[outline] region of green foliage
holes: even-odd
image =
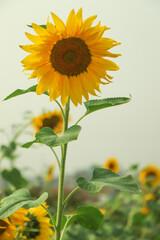
[[[109,98],[97,100],[91,100],[87,102],[84,103],[85,106],[87,110],[85,115],[87,115],[93,112],[101,109],[110,107],[120,105],[126,103],[127,103],[131,100],[131,96],[130,98],[124,97],[118,97],[114,98]]]
[[[23,188],[21,189],[20,189],[11,194],[10,196],[6,197],[0,201],[0,219],[3,219],[10,216],[11,215],[15,212],[22,207],[25,208],[31,208],[40,206],[48,197],[48,193],[44,193],[37,199],[36,200],[32,198],[30,194],[28,189]]]
[[[61,136],[56,135],[52,129],[48,127],[43,127],[45,128],[40,129],[40,131],[36,133],[36,139],[33,141],[25,144],[21,147],[28,148],[34,143],[42,143],[50,147],[54,147],[62,145],[77,139],[81,129],[81,127],[77,125],[74,125],[67,129],[65,133]]]
[[[77,179],[77,183],[80,188],[84,190],[92,193],[96,193],[98,192],[105,186],[111,187],[122,191],[126,191],[134,193],[140,193],[140,191],[137,185],[133,179],[131,175],[125,176],[122,177],[108,169],[98,168],[94,170],[92,179],[90,180],[89,181],[82,177],[81,177]]]
[[[25,90],[21,89],[18,89],[16,90],[4,99],[5,100],[7,100],[17,96],[25,94],[25,93],[36,92],[36,89],[37,85],[33,85],[33,86]],[[47,91],[43,94],[48,95],[48,92]]]
[[[10,141],[8,145],[2,145],[0,149],[0,150],[2,153],[3,157],[5,157],[9,159],[10,160],[14,160],[16,157],[15,153],[17,145],[18,144],[14,141]]]
[[[38,25],[40,26],[46,29],[46,25]],[[33,28],[32,25],[27,25],[28,27]]]
[[[12,168],[14,169],[8,170],[6,169],[1,172],[2,177],[9,182],[17,189],[25,186],[28,185],[28,181],[23,177],[21,173],[17,168]]]
[[[97,230],[101,224],[103,219],[103,214],[96,208],[92,206],[79,206],[76,210],[75,214],[69,218],[69,220],[67,224],[67,226],[71,225],[72,223],[76,221],[77,222],[82,226],[88,229]]]

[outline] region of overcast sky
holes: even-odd
[[[0,44],[0,79],[1,83],[0,92],[0,128],[7,128],[9,133],[11,124],[22,122],[22,113],[27,110],[32,110],[35,116],[41,113],[42,109],[51,110],[56,108],[55,102],[49,103],[47,97],[34,94],[23,95],[14,99],[3,102],[2,101],[6,96],[18,88],[25,89],[37,83],[36,80],[27,80],[27,76],[22,71],[22,67],[20,62],[27,54],[19,48],[19,45],[30,44],[25,35],[26,31],[32,33],[32,29],[28,29],[27,25],[33,22],[39,24],[45,24],[47,19],[51,11],[55,13],[65,21],[71,9],[77,10],[82,6],[84,19],[92,15],[98,14],[97,23],[100,19],[103,25],[112,28],[103,35],[123,43],[111,52],[121,53],[123,55],[114,61],[120,66],[120,70],[112,73],[114,83],[101,87],[102,93],[102,98],[110,97],[127,96],[132,95],[132,101],[128,104],[102,110],[87,117],[80,122],[82,130],[78,141],[71,143],[68,149],[68,155],[66,168],[68,173],[72,172],[79,169],[85,169],[92,165],[102,165],[107,157],[113,156],[118,159],[123,170],[134,163],[140,163],[142,167],[148,164],[155,164],[160,166],[160,62],[159,58],[160,50],[160,0],[97,0],[99,1],[87,0],[76,1],[70,0],[65,1],[63,0],[0,0],[0,27],[1,31]],[[21,155],[17,162],[19,167],[32,166],[32,173],[40,173],[45,165],[45,163],[49,164],[54,160],[49,149],[42,146],[27,150],[25,149],[20,150]],[[77,108],[72,105],[71,114],[74,123],[85,111],[83,105]],[[23,141],[32,140],[32,136],[23,136]],[[5,140],[0,137],[0,144]]]

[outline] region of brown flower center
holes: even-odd
[[[55,116],[52,116],[49,118],[44,119],[42,123],[42,128],[45,127],[49,127],[54,130],[57,126],[59,124],[60,118],[58,116],[54,115]]]
[[[155,172],[151,171],[149,172],[148,172],[146,176],[147,178],[147,180],[152,181],[156,178],[156,176]]]
[[[114,169],[114,164],[112,163],[110,163],[109,166],[110,169]]]
[[[56,71],[63,75],[65,75],[69,77],[72,76],[76,76],[82,73],[87,70],[87,68],[91,61],[91,54],[86,43],[82,39],[74,37],[64,39],[60,40],[59,39],[53,47],[51,51],[50,60],[52,64],[52,66],[55,70]]]
[[[9,224],[2,220],[0,220],[0,235],[1,235],[5,232],[9,225]]]

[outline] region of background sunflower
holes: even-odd
[[[117,159],[113,157],[112,157],[108,159],[107,159],[104,164],[103,167],[104,168],[111,170],[116,173],[118,173],[119,169],[119,164]]]

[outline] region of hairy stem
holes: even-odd
[[[60,165],[59,179],[58,196],[57,212],[56,225],[56,233],[55,238],[56,240],[60,240],[61,234],[61,225],[63,209],[63,194],[64,182],[65,168],[65,164],[67,149],[67,144],[65,144],[61,146],[62,150],[61,167]],[[69,110],[70,102],[70,98],[68,98],[68,101],[65,107],[65,112],[64,125],[63,132],[65,132],[67,130],[68,126]]]

